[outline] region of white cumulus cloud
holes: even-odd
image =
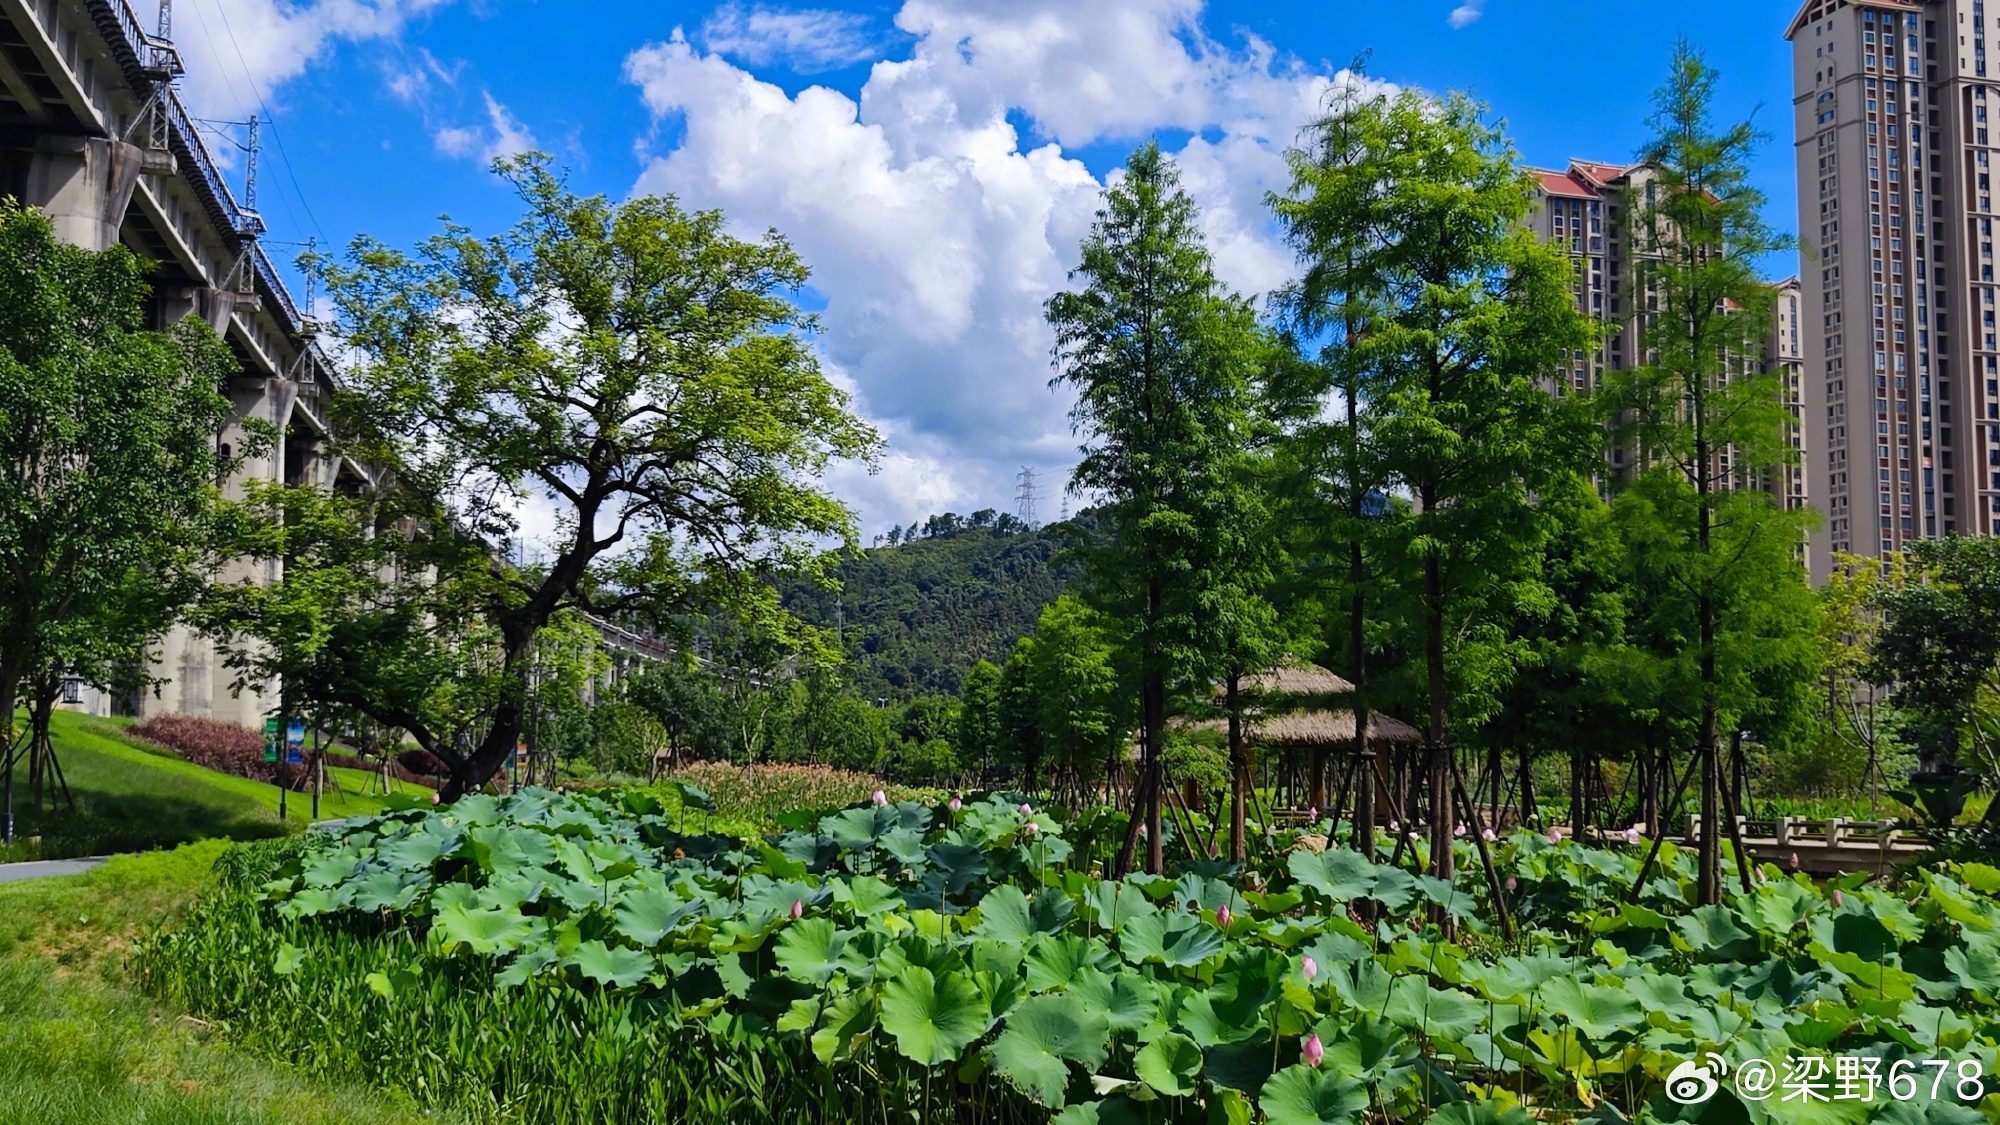
[[[1449,26],[1455,30],[1462,29],[1483,17],[1485,0],[1467,0],[1451,11],[1448,17]]]
[[[800,73],[810,73],[869,60],[876,57],[877,38],[869,32],[869,19],[856,13],[821,9],[775,9],[759,5],[746,9],[739,3],[730,3],[717,10],[701,25],[700,38],[708,50],[760,67],[780,62]]]
[[[722,207],[748,234],[773,226],[787,234],[815,270],[814,289],[826,302],[820,348],[856,392],[857,407],[888,437],[889,452],[879,475],[838,474],[832,483],[859,507],[868,535],[942,509],[1010,508],[1015,475],[1024,464],[1041,472],[1044,519],[1054,514],[1078,446],[1067,417],[1071,396],[1049,389],[1051,335],[1042,314],[1045,300],[1064,286],[1104,186],[1069,149],[1099,143],[1127,144],[1170,130],[1191,137],[1173,147],[1225,281],[1247,294],[1263,294],[1289,276],[1293,265],[1262,203],[1265,191],[1286,186],[1284,154],[1342,76],[1318,71],[1250,36],[1226,46],[1202,29],[1200,0],[907,0],[894,22],[914,40],[905,58],[877,60],[857,98],[820,86],[791,94],[681,33],[630,54],[626,71],[656,118],[680,125],[672,150],[652,155],[634,190],[675,194],[690,205]],[[1024,118],[1036,135],[1023,137],[1013,122]]]
[[[318,0],[309,3],[284,0],[181,0],[173,9],[172,37],[187,67],[180,85],[190,104],[205,115],[241,118],[269,103],[275,108],[274,90],[302,73],[335,43],[396,39],[409,24],[450,0]]]

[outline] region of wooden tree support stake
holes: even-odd
[[[1450,755],[1450,772],[1455,797],[1461,809],[1466,815],[1487,879],[1491,896],[1506,939],[1511,942],[1515,937],[1515,930],[1509,909],[1504,896],[1504,889],[1484,836],[1484,826],[1481,822],[1477,807],[1468,797],[1456,753]],[[1443,834],[1441,829],[1433,828],[1433,838],[1442,842],[1443,846],[1450,847],[1450,837]]]
[[[1637,878],[1627,897],[1628,902],[1636,903],[1640,892],[1653,867],[1666,837],[1659,824],[1650,824],[1648,828],[1653,835],[1653,842],[1642,864]],[[1671,808],[1678,810],[1685,795],[1688,784],[1699,770],[1693,764],[1683,776],[1670,804]],[[1712,830],[1710,826],[1704,826],[1704,831]]]

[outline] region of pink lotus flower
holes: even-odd
[[[874,806],[879,807],[884,807],[888,803],[886,794],[881,788],[873,791],[870,798]]]
[[[1230,924],[1232,915],[1227,905],[1223,904],[1216,909],[1215,915],[1216,921],[1219,927],[1226,929]]]
[[[1629,845],[1635,846],[1639,844],[1641,839],[1641,834],[1639,828],[1635,825],[1627,829],[1624,834],[1626,840]]]
[[[1837,909],[1843,905],[1843,896],[1841,891],[1836,887],[1831,893],[1830,900],[1833,907]]]
[[[1505,882],[1505,889],[1510,892],[1516,891],[1518,886],[1516,877],[1510,875]]]
[[[1324,1057],[1324,1047],[1318,1035],[1314,1033],[1303,1043],[1301,1055],[1302,1060],[1306,1065],[1317,1068],[1321,1063]]]
[[[1037,834],[1039,830],[1038,824],[1033,820],[1029,820],[1024,823],[1023,828],[1024,833],[1031,836]]]
[[[804,911],[803,904],[801,899],[795,899],[790,909],[790,917],[795,920],[802,918]]]
[[[1551,845],[1559,845],[1562,838],[1558,830],[1552,827],[1547,834],[1547,842]]]
[[[1318,971],[1318,963],[1310,956],[1301,956],[1301,970],[1305,979],[1309,982],[1315,979]]]
[[[960,797],[954,796],[949,799],[948,805],[949,809],[955,813],[962,808]]]
[[[1019,813],[1024,817],[1032,816],[1033,811],[1029,803],[1023,802],[1018,809]]]
[[[1311,806],[1308,810],[1308,821],[1316,823],[1320,817],[1320,811],[1317,806]]]
[[[1497,841],[1497,836],[1493,829],[1489,828],[1484,828],[1481,832],[1482,839],[1488,843],[1493,843]]]
[[[1467,827],[1463,824],[1458,824],[1454,830],[1454,836],[1462,838],[1467,834]]]
[[[1791,870],[1795,871],[1799,869],[1800,863],[1798,853],[1795,851],[1790,854],[1788,862]]]

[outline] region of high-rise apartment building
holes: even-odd
[[[1833,550],[1880,558],[1915,539],[1954,533],[1992,534],[2000,514],[2000,342],[1996,342],[1992,168],[1996,148],[1989,116],[2000,115],[2000,58],[1988,63],[1987,41],[2000,38],[2000,5],[1977,0],[1807,0],[1786,31],[1793,52],[1802,270],[1800,281],[1808,490],[1825,517],[1815,536],[1815,579],[1823,578]]]
[[[1534,205],[1527,219],[1529,229],[1544,241],[1565,251],[1572,260],[1579,309],[1599,324],[1604,345],[1593,352],[1574,352],[1567,370],[1558,375],[1575,394],[1596,391],[1606,371],[1622,370],[1643,360],[1642,329],[1653,295],[1635,288],[1634,256],[1623,208],[1650,201],[1652,173],[1646,165],[1572,160],[1563,170],[1529,169],[1535,182]],[[1718,478],[1729,485],[1764,489],[1788,509],[1806,507],[1810,491],[1803,463],[1801,312],[1799,281],[1795,278],[1772,286],[1774,307],[1760,354],[1744,356],[1741,371],[1777,372],[1780,395],[1792,414],[1790,442],[1802,457],[1790,465],[1768,468],[1738,463],[1735,449],[1723,449],[1717,455]],[[1607,480],[1631,470],[1635,452],[1614,442],[1606,449]]]

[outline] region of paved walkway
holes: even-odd
[[[106,861],[106,856],[72,859],[21,862],[0,864],[0,884],[19,880],[80,874],[98,867]]]

